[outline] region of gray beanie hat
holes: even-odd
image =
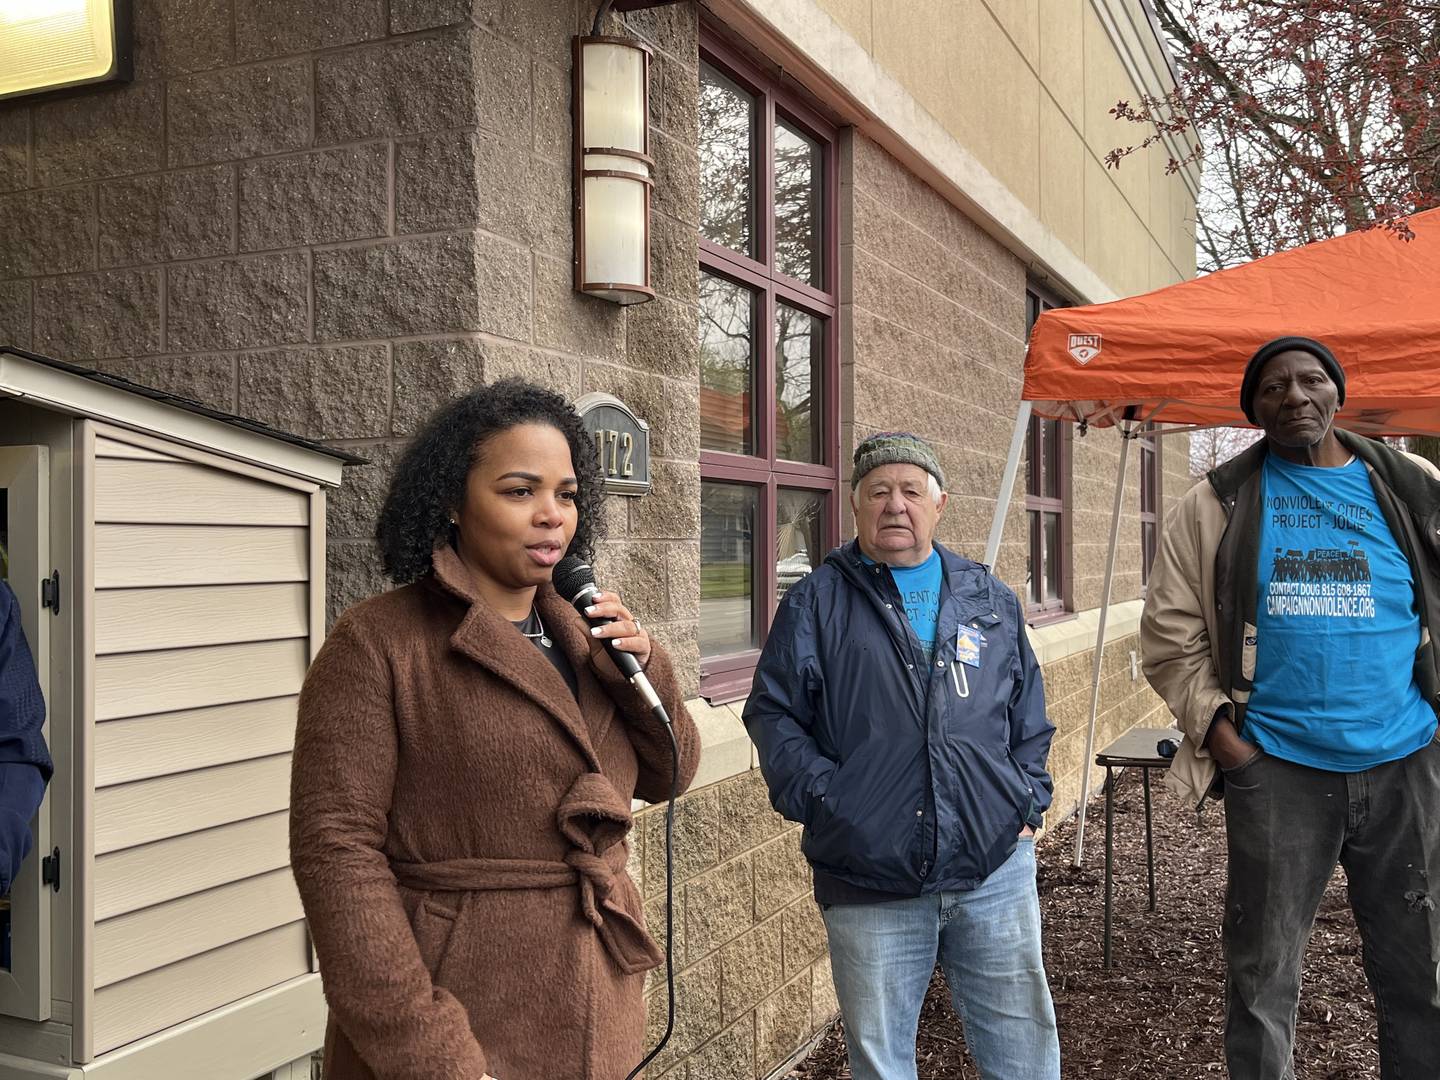
[[[851,485],[853,490],[867,473],[880,466],[898,463],[913,464],[925,470],[935,478],[942,490],[946,488],[945,476],[934,451],[926,441],[917,435],[906,432],[882,432],[867,438],[858,445],[854,453]]]

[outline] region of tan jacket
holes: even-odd
[[[1203,744],[1214,716],[1230,699],[1218,680],[1218,660],[1210,644],[1219,639],[1215,601],[1215,555],[1228,520],[1210,482],[1203,480],[1193,486],[1167,517],[1147,587],[1141,623],[1142,666],[1149,683],[1170,708],[1184,737],[1165,779],[1168,790],[1198,805],[1215,779],[1216,763]]]
[[[1140,629],[1144,671],[1151,686],[1167,704],[1184,736],[1166,779],[1167,789],[1198,806],[1216,780],[1217,764],[1203,743],[1219,708],[1249,695],[1221,685],[1220,614],[1216,602],[1217,556],[1229,519],[1208,477],[1193,485],[1166,519],[1146,594]],[[1254,627],[1247,624],[1240,660],[1242,676],[1253,677],[1255,656]],[[1421,457],[1404,454],[1431,478],[1440,481],[1440,470]],[[1337,431],[1346,447],[1357,447],[1356,436]]]
[[[309,671],[300,700],[292,782],[291,855],[331,1011],[325,1062],[326,1080],[477,1080],[488,1072],[502,1080],[621,1080],[642,1055],[644,971],[662,960],[643,924],[640,897],[626,870],[632,795],[662,802],[671,791],[670,739],[592,640],[577,613],[545,585],[535,599],[546,628],[576,668],[580,702],[538,649],[476,595],[453,550],[443,548],[425,580],[360,603],[341,616]],[[681,703],[668,657],[657,644],[646,671],[671,715],[680,748],[680,789],[689,783],[700,755],[696,728]]]

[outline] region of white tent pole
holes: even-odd
[[[1104,643],[1111,597],[1119,529],[1125,484],[1128,453],[1133,433],[1121,427],[1121,444],[1109,539],[1092,670],[1092,686],[1085,752],[1082,765],[1082,781],[1073,865],[1079,868],[1082,860],[1087,807],[1090,790],[1090,779],[1093,766],[1095,732],[1098,713]]]
[[[1009,505],[1018,471],[1020,456],[1023,451],[1033,406],[1031,402],[1022,400],[1018,409],[1010,447],[996,504],[986,548],[984,561],[993,573],[998,555]]]

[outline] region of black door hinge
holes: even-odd
[[[50,576],[41,582],[41,591],[42,607],[52,610],[54,614],[59,615],[61,607],[61,598],[60,575],[59,570],[54,570]]]
[[[61,854],[58,846],[53,849],[52,854],[42,859],[42,883],[50,885],[54,891],[59,892],[61,887]]]

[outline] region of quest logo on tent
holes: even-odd
[[[1102,347],[1102,334],[1070,334],[1068,341],[1068,352],[1079,364],[1084,365],[1100,354]]]

